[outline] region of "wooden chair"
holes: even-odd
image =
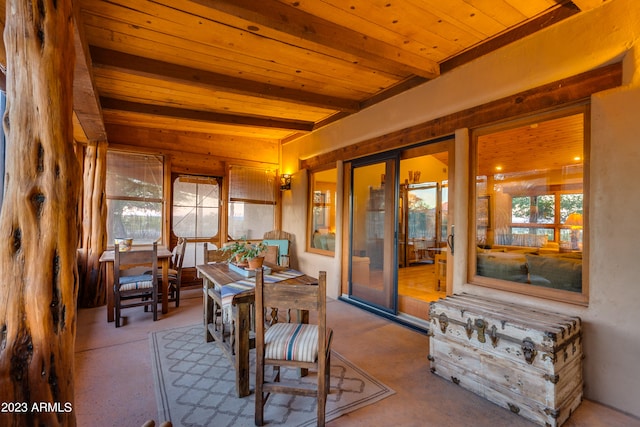
[[[226,262],[230,255],[224,253],[221,249],[218,249],[216,245],[206,242],[204,244],[203,263],[218,262]]]
[[[168,278],[169,302],[175,302],[175,306],[179,308],[182,268],[187,243],[187,239],[180,237],[172,252],[172,256],[170,260],[170,264],[168,272]],[[157,278],[159,286],[158,302],[161,302],[161,298],[162,294],[161,290],[162,280],[162,268],[158,268],[157,273]],[[149,274],[151,272],[146,270],[145,274]],[[145,312],[147,309],[145,306]]]
[[[182,237],[178,239],[177,245],[174,248],[172,257],[170,262],[170,266],[168,274],[169,284],[169,301],[174,301],[176,307],[179,307],[182,269],[187,243],[187,239]],[[158,280],[162,281],[161,270],[159,272],[160,276]]]
[[[259,426],[264,425],[264,406],[270,393],[282,393],[317,397],[317,426],[324,426],[326,402],[330,384],[330,349],[333,330],[326,328],[326,272],[320,271],[318,285],[286,285],[275,283],[264,283],[263,270],[257,270],[255,295],[256,327],[256,353],[255,424]],[[280,366],[299,368],[303,370],[311,369],[317,371],[317,382],[310,384],[305,384],[280,381]],[[298,314],[298,322],[308,319],[308,311],[317,311],[317,324],[291,323],[279,322],[278,309],[287,308],[287,319],[291,310],[302,310],[302,320]],[[273,377],[269,380],[265,380],[265,366],[273,366]],[[265,316],[267,308],[272,308],[268,325]]]
[[[150,306],[153,312],[153,320],[156,321],[158,312],[158,285],[157,274],[158,270],[157,243],[154,242],[153,249],[147,250],[134,250],[123,252],[119,251],[119,244],[115,245],[113,278],[114,276],[115,324],[116,327],[120,327],[121,309],[139,306],[148,307]],[[142,274],[126,276],[126,270],[141,266],[151,266],[150,270]]]
[[[290,257],[290,254],[293,253],[292,247],[294,243],[294,234],[281,230],[270,230],[272,231],[265,232],[263,236],[263,241],[270,247],[274,245],[278,246],[278,250],[275,256],[275,264],[282,265],[282,256]],[[274,263],[272,258],[267,259],[265,256],[265,262]],[[286,267],[290,267],[290,259],[287,258]],[[285,245],[277,243],[281,241],[287,241]],[[273,257],[273,254],[268,253],[267,256]]]
[[[212,284],[205,280],[203,284],[204,300],[203,306],[204,310],[205,334],[205,341],[209,342],[213,340],[213,336],[208,330],[208,324],[213,325],[214,331],[220,331],[220,336],[224,338],[228,336],[229,332],[226,327],[223,321],[222,310],[222,299],[220,291],[209,287]],[[218,249],[216,245],[206,242],[204,244],[203,263],[225,262],[229,259],[229,254],[222,251],[222,249]]]

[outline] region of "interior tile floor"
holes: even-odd
[[[393,396],[329,422],[327,426],[438,426],[511,427],[530,426],[534,424],[430,373],[427,358],[429,337],[338,300],[328,300],[328,323],[334,330],[333,349],[397,392]],[[150,314],[137,307],[123,311],[126,323],[116,330],[113,323],[106,323],[106,307],[79,310],[76,345],[75,396],[74,408],[78,426],[107,427],[138,427],[151,418],[157,421],[157,409],[151,365],[149,332],[194,324],[202,322],[202,298],[200,289],[183,290],[180,307],[176,309],[171,303],[169,312],[153,322]],[[583,426],[621,427],[640,426],[640,420],[626,415],[599,404],[585,400],[564,426],[570,427]]]

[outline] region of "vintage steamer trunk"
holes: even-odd
[[[580,318],[465,294],[461,294],[432,302],[430,308],[430,355],[431,371],[513,412],[542,425],[559,426],[566,421],[581,402],[583,393],[581,323]]]

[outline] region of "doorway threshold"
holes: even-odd
[[[379,316],[385,318],[394,322],[410,328],[411,329],[424,334],[428,334],[429,328],[429,322],[423,319],[420,319],[416,317],[402,313],[396,314],[391,313],[349,297],[348,295],[343,294],[338,299],[347,303],[355,306]]]

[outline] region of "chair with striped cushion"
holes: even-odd
[[[115,326],[120,328],[121,309],[140,306],[146,307],[150,306],[153,312],[153,320],[157,321],[158,285],[157,274],[158,268],[157,247],[157,243],[154,242],[152,249],[134,249],[130,251],[120,251],[118,243],[115,246],[115,253],[113,266],[115,310]],[[151,267],[148,272],[142,274],[132,275],[127,275],[127,271],[139,267]]]
[[[324,426],[326,402],[330,383],[330,350],[332,331],[326,327],[326,272],[320,272],[317,285],[297,284],[265,283],[262,269],[256,271],[255,301],[256,321],[256,355],[255,424],[259,426],[264,424],[264,407],[270,393],[282,393],[317,397],[317,426]],[[304,375],[308,370],[315,371],[317,376],[316,381],[295,382],[287,381],[280,377],[280,367],[289,367],[298,368]],[[298,315],[297,323],[280,322],[279,314],[283,309],[289,322],[291,310],[296,310]],[[316,312],[317,324],[308,324],[309,311]],[[268,365],[272,367],[271,376],[267,380],[265,369]]]

